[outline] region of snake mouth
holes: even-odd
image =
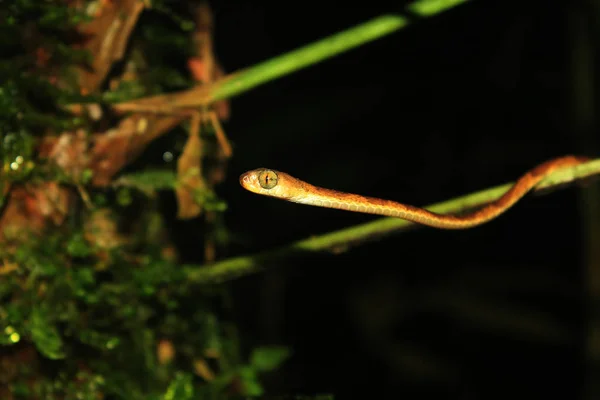
[[[247,190],[253,193],[260,193],[261,191],[260,184],[259,186],[257,179],[256,172],[255,170],[249,171],[242,174],[239,178],[239,182],[242,187]]]
[[[241,174],[239,178],[239,182],[241,186],[248,190],[250,189],[251,183],[250,172],[246,172],[246,173]]]

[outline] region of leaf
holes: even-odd
[[[88,162],[87,147],[88,149],[88,139],[86,134],[82,129],[75,132],[63,132],[60,136],[53,138],[46,138],[44,145],[48,149],[42,154],[45,155],[64,172],[69,179],[75,182],[81,182],[84,171]]]
[[[34,308],[30,316],[29,327],[31,338],[39,351],[48,358],[55,360],[64,358],[65,354],[63,350],[63,342],[55,326],[48,320],[47,315],[41,308]]]
[[[88,244],[93,244],[95,249],[109,250],[124,244],[125,238],[120,234],[118,225],[116,221],[117,217],[111,209],[107,208],[98,208],[92,212],[84,224],[84,231],[83,235]]]
[[[245,367],[240,369],[239,375],[242,381],[243,386],[244,390],[244,394],[248,396],[259,396],[263,395],[264,391],[263,387],[258,380],[257,371],[250,367]]]
[[[193,398],[194,394],[194,388],[192,383],[192,379],[191,375],[178,372],[175,377],[170,384],[163,398],[165,400],[188,400]]]
[[[201,204],[205,210],[209,211],[222,212],[227,209],[227,203],[218,198],[214,191],[210,190],[208,188],[196,191],[193,195],[194,200],[197,204]]]
[[[201,193],[205,188],[205,184],[201,172],[201,142],[196,124],[200,124],[196,117],[191,120],[192,130],[186,143],[183,152],[178,160],[178,179],[179,183],[176,189],[176,193],[178,205],[178,219],[189,219],[194,218],[200,215],[202,211],[201,204],[196,199],[196,193]]]
[[[280,346],[270,346],[268,347],[262,347],[254,349],[251,355],[250,360],[252,367],[259,371],[270,371],[276,368],[291,355],[288,348]]]
[[[91,66],[83,66],[79,68],[81,86],[89,93],[95,91],[103,81],[113,64],[122,59],[131,33],[136,24],[138,18],[145,6],[145,2],[133,0],[126,0],[117,2],[100,2],[100,9],[93,20],[86,24],[80,26],[81,34],[89,38],[85,43],[85,47],[91,54],[93,62]],[[111,32],[110,35],[104,32]]]
[[[135,114],[121,120],[117,127],[101,134],[95,134],[94,144],[91,153],[88,167],[92,172],[92,185],[106,186],[111,184],[115,174],[141,154],[148,144],[174,127],[183,120],[182,116],[170,116]]]
[[[90,246],[85,239],[82,234],[76,234],[72,236],[67,245],[67,251],[71,256],[76,257],[84,257],[88,256],[91,252]]]
[[[103,333],[89,329],[78,332],[78,335],[81,342],[98,349],[107,350],[112,350],[117,347],[120,343],[119,337]]]
[[[172,171],[166,170],[145,170],[145,171],[137,173],[128,174],[121,177],[114,182],[113,185],[131,187],[141,191],[148,195],[153,193],[154,191],[163,190],[171,190],[175,188],[177,179],[176,175]]]

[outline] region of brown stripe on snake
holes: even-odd
[[[322,207],[400,218],[420,224],[442,229],[464,229],[474,227],[490,221],[505,212],[547,176],[558,169],[575,166],[589,160],[588,158],[573,156],[565,156],[544,162],[526,173],[505,193],[498,199],[471,213],[459,216],[438,214],[424,209],[393,201],[347,193],[315,186],[296,178],[286,173],[269,169],[261,168],[246,172],[240,176],[240,184],[246,189],[254,193],[298,203]]]

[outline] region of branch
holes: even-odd
[[[290,257],[296,254],[324,251],[338,253],[346,250],[351,246],[385,235],[420,226],[398,218],[382,218],[375,221],[306,239],[272,250],[259,253],[255,255],[243,256],[228,259],[212,264],[204,266],[190,266],[184,267],[188,282],[202,284],[221,282],[258,272],[265,268],[267,263]],[[498,199],[514,184],[508,183],[503,185],[484,190],[425,207],[426,209],[442,214],[457,213],[471,210]],[[534,188],[534,192],[545,192],[575,181],[582,180],[591,176],[600,174],[600,159],[596,159],[573,167],[565,168],[556,171],[541,182]]]
[[[168,113],[176,109],[204,106],[216,101],[237,96],[260,85],[333,57],[347,51],[397,31],[409,25],[412,21],[401,15],[383,15],[353,27],[297,49],[247,68],[233,73],[211,84],[203,85],[183,91],[155,96],[114,104],[113,108],[120,112],[132,111],[137,112]],[[421,0],[410,4],[407,8],[411,14],[420,17],[430,17],[467,1],[468,0]]]
[[[242,93],[259,85],[312,65],[369,42],[378,39],[408,26],[412,21],[400,15],[384,15],[366,22],[313,43],[256,65],[252,67],[234,74],[220,85],[216,87],[212,93],[212,100],[228,98]],[[445,11],[468,0],[420,0],[410,4],[407,8],[412,14],[421,17],[429,17]]]

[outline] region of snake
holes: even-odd
[[[440,214],[418,207],[389,200],[349,193],[315,186],[292,176],[284,172],[266,168],[260,168],[248,171],[242,174],[239,179],[241,186],[248,191],[258,194],[301,204],[404,219],[419,224],[440,229],[465,229],[475,227],[490,221],[501,215],[510,208],[550,174],[559,169],[576,166],[590,159],[569,155],[552,159],[542,163],[531,169],[524,174],[499,198],[470,213],[460,215]]]

